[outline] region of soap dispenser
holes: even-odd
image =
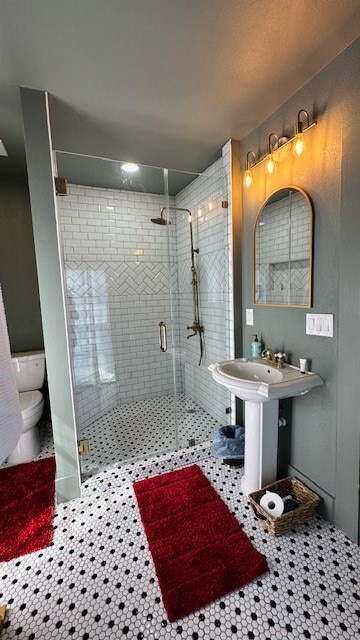
[[[262,350],[262,346],[259,340],[258,339],[257,334],[253,334],[254,338],[254,340],[251,344],[251,357],[256,358],[260,358],[261,356]]]

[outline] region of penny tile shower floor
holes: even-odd
[[[0,603],[9,603],[3,635],[4,640],[14,638],[31,640],[64,639],[100,640],[105,639],[227,639],[234,638],[271,640],[308,638],[326,640],[355,638],[359,632],[357,612],[359,601],[356,581],[359,574],[359,548],[319,516],[277,539],[262,529],[240,489],[241,468],[228,467],[212,457],[208,445],[198,445],[190,449],[155,457],[145,462],[135,462],[121,468],[104,471],[88,479],[82,486],[82,498],[56,506],[54,542],[48,549],[1,564]],[[258,550],[267,556],[270,571],[257,580],[190,615],[172,624],[167,621],[151,558],[137,508],[132,486],[134,480],[195,463],[199,465],[244,528]]]
[[[187,447],[190,439],[197,443],[211,440],[215,431],[223,426],[195,403],[181,393],[177,398],[176,405],[176,416],[179,427],[176,435],[174,415],[175,405],[174,398],[170,396],[159,397],[120,405],[111,410],[84,430],[80,437],[84,437],[89,439],[90,450],[89,454],[81,458],[83,475],[91,474],[96,470],[107,469],[118,465],[120,459],[125,460],[142,459],[171,450],[172,451]]]

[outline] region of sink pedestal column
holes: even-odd
[[[259,402],[245,401],[245,444],[244,467],[244,475],[241,481],[241,486],[242,490],[245,495],[258,490],[276,480],[277,476],[278,429],[279,400],[272,400],[268,402]]]

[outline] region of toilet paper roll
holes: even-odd
[[[284,510],[284,503],[282,498],[278,494],[274,492],[267,491],[262,497],[260,501],[260,506],[265,509],[269,515],[275,518],[281,516]]]

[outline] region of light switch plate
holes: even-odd
[[[314,335],[328,337],[333,337],[333,314],[316,314],[306,313],[306,334],[310,335]]]
[[[253,315],[253,309],[246,309],[246,324],[248,325],[252,325],[254,324]]]

